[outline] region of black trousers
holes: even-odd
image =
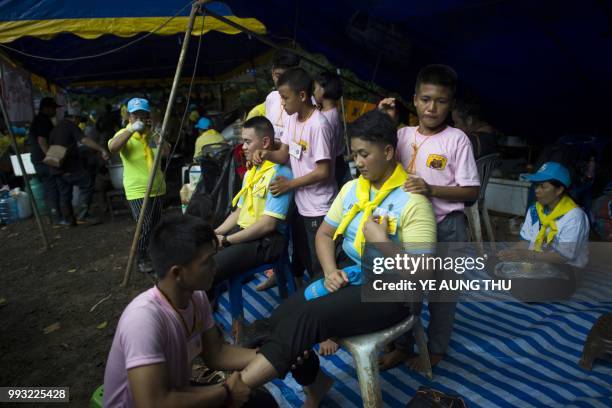
[[[138,254],[139,258],[147,257],[150,237],[155,227],[161,218],[163,205],[163,197],[150,197],[147,207],[138,244]],[[144,201],[144,197],[140,199],[128,200],[128,204],[131,210],[133,219],[137,222]]]
[[[278,232],[273,232],[259,239],[243,243],[232,245],[219,251],[214,258],[217,266],[217,270],[214,282],[213,287],[233,276],[238,275],[258,266],[276,261],[281,256],[285,243],[285,239],[283,235]]]
[[[392,326],[409,316],[411,310],[402,303],[376,302],[361,303],[361,286],[347,286],[331,294],[309,301],[304,300],[303,291],[296,292],[273,312],[269,320],[272,335],[264,342],[259,351],[274,367],[282,379],[305,350],[310,350],[312,346],[326,339],[336,337],[344,337],[373,332]],[[310,385],[314,380],[319,367],[318,357],[312,350],[308,359],[292,373],[297,382],[303,385]]]
[[[323,272],[316,253],[315,243],[315,239],[317,231],[324,219],[324,216],[314,217],[305,217],[296,212],[292,221],[292,237],[293,247],[292,270],[293,275],[297,277],[303,277],[305,268],[308,272],[311,279],[321,276]]]

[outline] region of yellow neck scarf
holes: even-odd
[[[241,196],[245,195],[243,206],[242,208],[245,209],[254,217],[252,190],[255,184],[264,176],[266,172],[274,167],[275,163],[266,160],[259,168],[255,167],[251,168],[245,175],[245,180],[243,188],[236,194],[232,201],[232,206],[235,207]]]
[[[138,132],[134,132],[132,135],[133,138],[138,141],[143,145],[144,155],[148,170],[150,171],[153,165],[154,157],[153,151],[149,145],[149,138],[147,134],[141,134]]]
[[[554,237],[559,232],[556,224],[556,220],[578,206],[568,195],[564,195],[551,212],[547,216],[544,212],[544,208],[538,201],[536,204],[536,208],[540,224],[540,228],[534,244],[534,251],[541,252],[544,241],[548,244],[553,241]],[[547,229],[549,230],[547,234]]]
[[[335,232],[333,239],[335,240],[338,236],[343,234],[352,220],[359,212],[363,212],[363,216],[357,229],[354,246],[359,255],[362,255],[363,249],[362,247],[365,240],[363,232],[363,226],[374,210],[394,189],[403,185],[408,176],[402,166],[398,163],[393,173],[386,181],[370,202],[370,193],[371,185],[370,181],[361,176],[358,178],[356,189],[357,203],[353,204],[348,213],[344,216]]]

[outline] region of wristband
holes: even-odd
[[[230,406],[232,401],[231,392],[227,382],[223,382],[222,384],[221,382],[222,387],[225,389],[226,393],[225,401],[224,402],[223,406],[229,407]]]
[[[222,239],[221,244],[223,248],[227,248],[227,247],[231,246],[231,244],[228,240],[226,235],[224,235]]]

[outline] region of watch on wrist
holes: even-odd
[[[231,244],[228,240],[226,235],[224,235],[221,242],[222,247],[224,247],[225,248],[230,246]]]

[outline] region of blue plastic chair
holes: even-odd
[[[280,297],[286,298],[296,291],[296,287],[291,270],[291,264],[288,251],[289,243],[290,229],[287,224],[285,235],[285,243],[282,254],[276,262],[261,265],[237,276],[228,279],[230,308],[231,316],[234,321],[238,320],[243,321],[244,319],[242,287],[244,283],[252,279],[255,274],[264,272],[272,268],[275,274]]]

